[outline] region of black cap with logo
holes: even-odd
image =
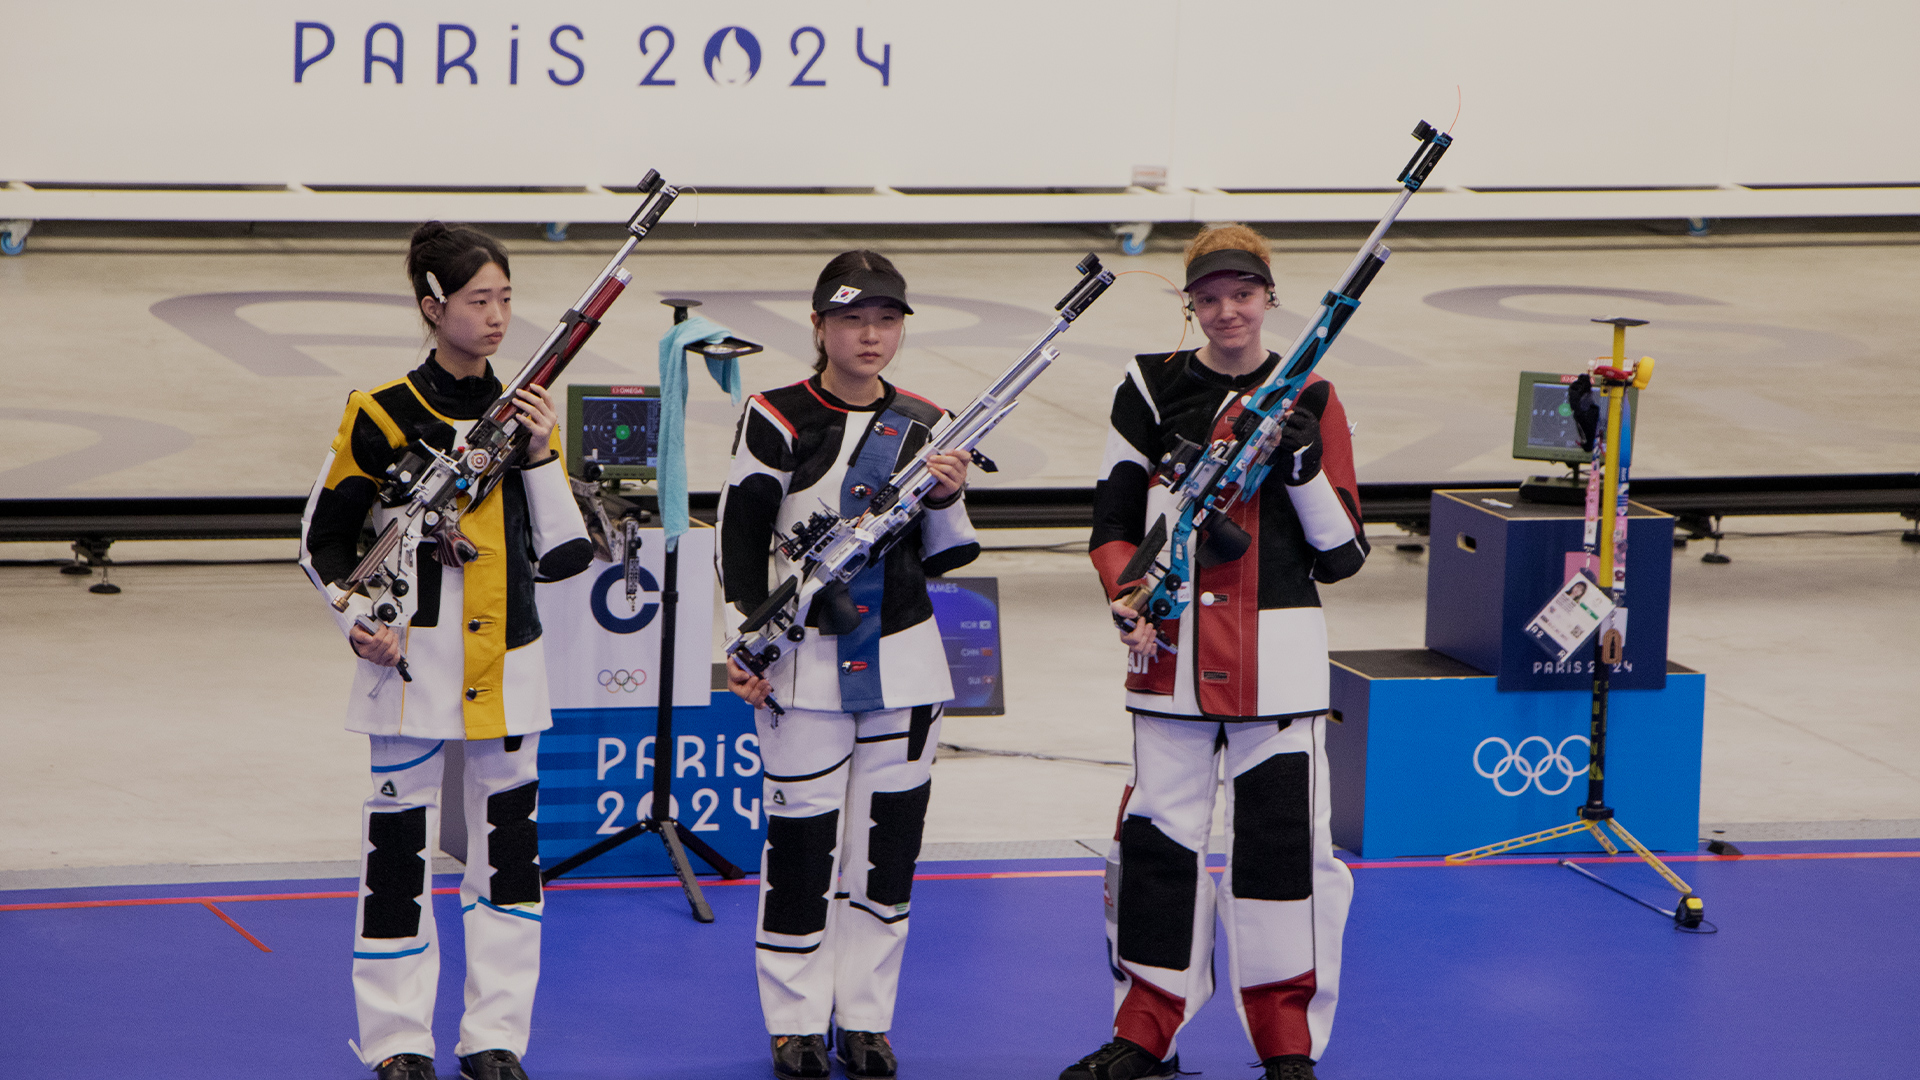
[[[1223,272],[1233,272],[1245,278],[1259,281],[1269,286],[1275,284],[1269,265],[1252,252],[1236,248],[1227,248],[1206,253],[1195,258],[1187,265],[1185,288],[1190,289],[1206,277]]]
[[[865,302],[882,300],[897,306],[904,314],[914,314],[906,299],[906,282],[899,274],[873,269],[855,268],[818,282],[812,296],[812,308],[817,313],[827,313]]]

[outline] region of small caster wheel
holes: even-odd
[[[543,238],[551,242],[561,242],[567,239],[569,223],[563,222],[548,222],[543,227]]]
[[[1710,234],[1713,228],[1713,219],[1701,217],[1689,217],[1687,231],[1689,236],[1696,237],[1704,237]]]
[[[1129,256],[1136,256],[1144,254],[1153,225],[1150,221],[1135,223],[1117,224],[1110,227],[1118,239],[1122,253]]]
[[[0,253],[9,256],[18,256],[24,252],[28,234],[33,223],[29,221],[11,221],[0,227]]]

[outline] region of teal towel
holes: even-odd
[[[661,421],[657,475],[662,519],[668,550],[676,550],[678,537],[689,529],[689,521],[684,438],[685,410],[688,391],[686,348],[700,342],[717,342],[730,334],[728,329],[695,314],[684,322],[674,325],[659,343],[659,364],[661,395]],[[736,358],[717,360],[708,357],[708,369],[716,381],[729,392],[735,405],[743,400]]]

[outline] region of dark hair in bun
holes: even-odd
[[[434,295],[425,277],[428,272],[433,273],[445,295],[449,296],[463,288],[480,269],[490,262],[499,266],[503,274],[511,277],[507,253],[497,240],[469,226],[430,221],[418,227],[412,235],[406,267],[417,300]]]

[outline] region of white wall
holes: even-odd
[[[1137,165],[1166,165],[1173,185],[1238,189],[1386,187],[1412,144],[1405,134],[1418,117],[1448,125],[1460,90],[1459,142],[1437,178],[1454,187],[1513,187],[1920,182],[1920,146],[1905,121],[1920,92],[1920,66],[1906,52],[1920,36],[1920,5],[1908,0],[1675,0],[1280,3],[1239,0],[1112,0],[1096,5],[980,0],[959,4],[747,0],[689,5],[577,0],[564,6],[520,0],[478,0],[440,7],[387,0],[202,0],[188,5],[102,0],[85,4],[11,3],[0,14],[0,37],[10,43],[0,82],[10,121],[0,148],[0,181],[49,182],[476,185],[629,185],[648,167],[697,186],[1121,187]],[[386,21],[405,34],[404,82],[379,63],[366,82],[366,33]],[[473,29],[475,86],[457,66],[435,81],[441,22]],[[762,51],[757,75],[738,84],[745,54],[730,37],[710,77],[701,61],[705,44],[724,26],[746,27]],[[334,50],[294,80],[296,23],[326,24]],[[658,72],[675,86],[638,86],[666,45],[657,31],[640,54],[640,32],[657,24],[672,30],[675,49]],[[815,27],[826,44],[809,74],[826,86],[790,85],[817,43],[799,27]],[[854,55],[857,29],[873,58],[891,46],[888,80]],[[325,34],[306,32],[307,56],[319,52]],[[517,83],[509,84],[509,52],[518,41]],[[392,56],[392,34],[381,32],[374,51]],[[466,38],[450,31],[449,52],[458,57]]]

